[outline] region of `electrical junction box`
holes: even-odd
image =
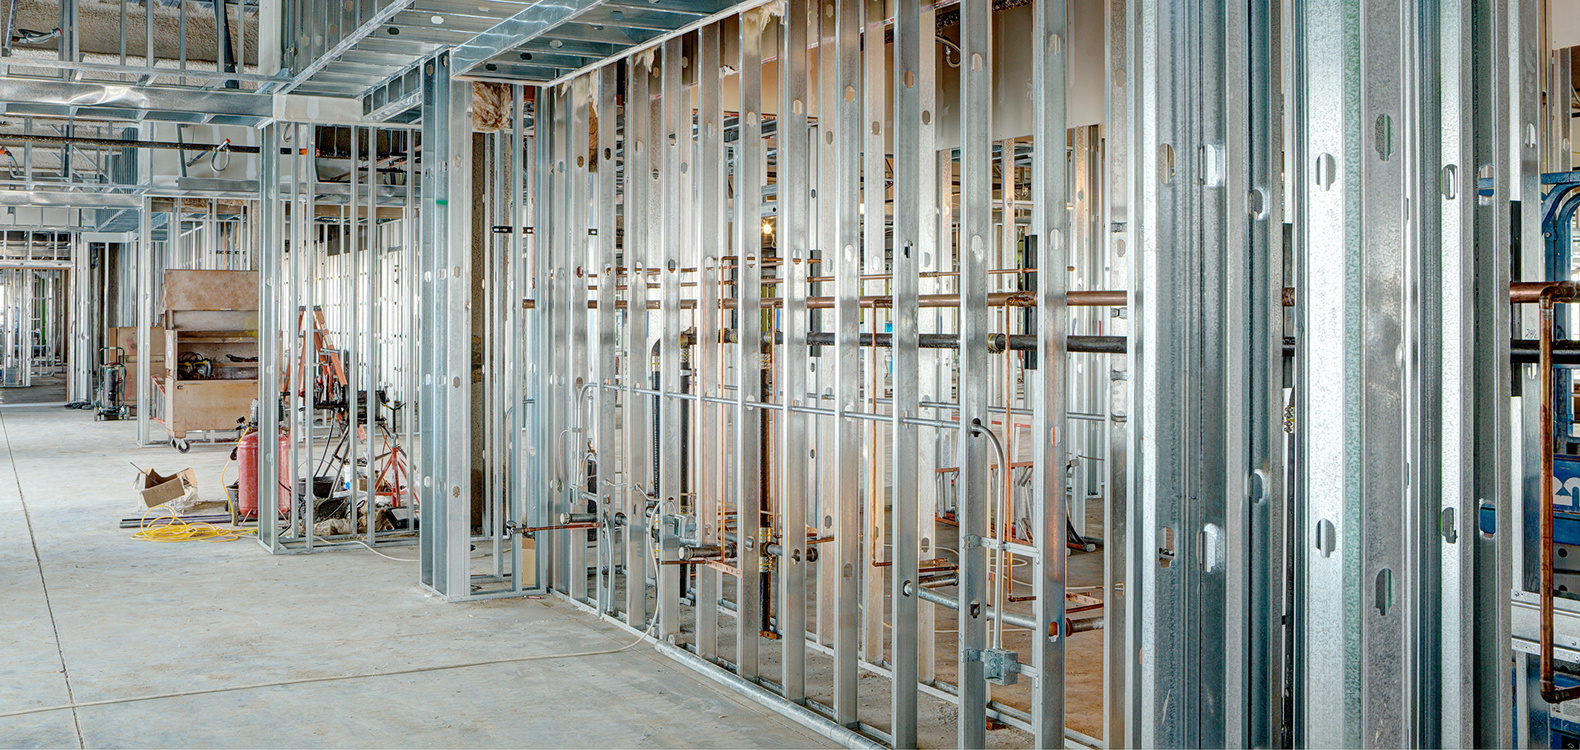
[[[1000,685],[1012,685],[1017,683],[1020,665],[1017,652],[1000,649],[986,649],[981,652],[985,680]]]

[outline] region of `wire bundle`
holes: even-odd
[[[145,511],[138,531],[131,535],[134,540],[166,543],[195,541],[208,542],[229,542],[253,533],[253,529],[243,529],[215,526],[208,523],[187,521],[166,506],[156,506]],[[161,511],[161,515],[148,516],[155,511]],[[158,522],[164,519],[169,519],[162,523]]]

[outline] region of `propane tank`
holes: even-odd
[[[238,516],[243,517],[256,517],[258,510],[258,468],[259,432],[250,432],[238,441],[237,456],[238,468]],[[281,432],[278,443],[279,456],[277,462],[279,476],[278,509],[282,516],[289,513],[291,500],[289,488],[288,461],[289,435]]]

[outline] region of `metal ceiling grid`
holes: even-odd
[[[458,0],[294,0],[287,13],[285,64],[292,72],[291,79],[283,83],[279,91],[327,96],[356,97],[402,74],[415,63],[450,47],[466,44],[503,20],[537,4],[539,0],[476,0],[464,3]]]
[[[755,2],[738,3],[731,0],[629,0],[570,0],[558,3],[538,2],[456,48],[454,58],[456,73],[467,77],[515,82],[544,83],[555,82],[591,68],[611,58],[652,47],[675,34],[705,25],[723,16],[763,3]]]

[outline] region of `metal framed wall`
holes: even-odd
[[[274,553],[309,552],[352,547],[410,546],[417,542],[424,488],[419,485],[413,451],[417,445],[418,361],[414,357],[412,288],[416,285],[417,130],[409,126],[346,126],[318,123],[277,122],[265,131],[265,212],[262,218],[260,339],[274,345],[261,347],[260,407],[256,425],[260,448],[258,500],[259,541]]]
[[[129,273],[129,283],[125,288],[135,313],[137,353],[146,353],[165,342],[153,340],[154,331],[160,328],[164,273],[170,270],[256,270],[258,238],[254,215],[258,209],[255,195],[243,194],[223,198],[176,195],[143,195],[134,252],[121,252],[121,261]],[[138,356],[135,376],[140,400],[136,411],[138,444],[147,446],[172,441],[155,416],[159,391],[166,373],[154,373],[150,356]]]
[[[1125,102],[1131,187],[1126,234],[1135,293],[1129,310],[1128,497],[1125,623],[1131,652],[1142,656],[1130,663],[1127,744],[1170,746],[1237,746],[1281,743],[1283,675],[1284,513],[1282,428],[1282,254],[1279,42],[1281,25],[1278,3],[1222,4],[1128,3],[1129,85]]]
[[[1294,487],[1295,627],[1294,740],[1395,745],[1512,744],[1508,595],[1519,515],[1509,498],[1509,228],[1534,171],[1523,162],[1536,145],[1534,117],[1524,137],[1522,86],[1535,55],[1521,48],[1523,15],[1497,3],[1362,2],[1359,10],[1321,1],[1298,6],[1293,17],[1292,79],[1297,95],[1292,138],[1295,287],[1294,395],[1291,422],[1298,465]]]
[[[432,499],[421,507],[420,582],[448,600],[471,598],[473,573],[471,562],[474,490],[472,451],[484,448],[474,444],[472,427],[474,375],[473,356],[474,274],[482,272],[474,261],[474,202],[465,198],[475,194],[474,144],[467,117],[471,86],[452,80],[449,53],[441,53],[425,63],[420,140],[423,148],[419,210],[421,214],[415,328],[415,350],[421,376],[416,395],[418,441],[416,470],[423,495]],[[503,525],[496,515],[492,534],[504,533]]]
[[[1123,294],[1099,288],[1098,274],[1067,301],[1069,167],[1064,107],[1068,22],[1064,3],[1036,3],[1028,26],[1005,31],[985,4],[965,4],[951,17],[924,3],[792,2],[743,10],[534,92],[533,112],[542,129],[517,158],[539,162],[529,224],[536,249],[526,307],[537,355],[527,388],[538,389],[525,499],[523,536],[546,567],[545,586],[570,601],[660,640],[659,650],[852,744],[983,743],[991,721],[1040,744],[1099,741],[1065,728],[1064,649],[1070,635],[1100,628],[1101,617],[1066,616],[1067,358],[1090,357],[1087,372],[1107,374],[1101,358],[1116,342],[1087,334],[1067,353],[1067,306],[1124,307]],[[992,126],[993,46],[1029,44],[1034,53],[1029,133],[1000,138]],[[1100,269],[1108,243],[1089,229],[1080,236]],[[1082,416],[1082,424],[1107,421],[1106,391]],[[1091,196],[1089,223],[1099,227],[1100,199]],[[934,703],[960,707],[940,723]],[[1101,426],[1087,442],[1103,453]],[[946,126],[960,146],[943,146]]]

